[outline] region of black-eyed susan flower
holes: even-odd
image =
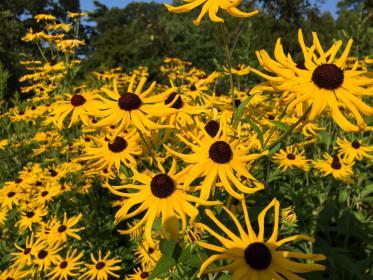
[[[237,17],[251,17],[256,15],[259,13],[257,10],[249,13],[241,12],[237,7],[241,2],[241,0],[192,0],[187,2],[188,3],[178,7],[175,7],[168,4],[164,4],[171,13],[181,13],[188,12],[199,6],[203,4],[202,10],[197,19],[193,21],[197,27],[207,12],[211,21],[221,23],[225,21],[220,17],[216,15],[219,9],[225,10],[227,12],[232,16]]]
[[[365,158],[371,159],[372,157],[371,153],[373,152],[373,146],[369,146],[364,144],[361,140],[355,139],[355,140],[351,142],[345,138],[341,138],[337,138],[338,151],[341,157],[345,157],[348,161],[361,160]]]
[[[196,144],[192,143],[179,134],[178,138],[192,150],[193,154],[183,154],[172,150],[166,146],[165,147],[170,153],[182,159],[188,166],[184,174],[184,188],[189,187],[192,182],[199,177],[203,177],[204,179],[200,187],[200,199],[207,200],[215,186],[218,178],[221,180],[222,186],[229,194],[238,199],[242,199],[244,193],[253,193],[263,189],[264,185],[250,174],[247,164],[269,153],[265,151],[259,154],[249,154],[248,149],[243,146],[237,139],[232,139],[227,134],[226,130],[220,128],[219,132],[213,138],[209,134],[209,129],[203,131],[206,136],[202,139],[193,138]],[[238,175],[246,177],[249,182],[248,186],[243,185],[240,181]],[[232,185],[236,187],[239,192],[233,189]]]
[[[26,239],[25,243],[22,247],[15,243],[15,247],[19,250],[16,252],[11,253],[14,266],[18,267],[22,267],[29,266],[32,264],[33,257],[31,257],[43,247],[42,240],[38,239],[36,239],[33,233],[32,234],[26,237]]]
[[[279,233],[280,205],[275,198],[258,216],[258,221],[259,229],[257,234],[253,229],[249,217],[246,205],[243,199],[242,204],[246,226],[246,230],[243,228],[234,214],[224,207],[225,212],[227,213],[237,227],[238,234],[229,229],[220,221],[215,216],[210,210],[206,210],[206,214],[216,225],[220,229],[224,232],[224,236],[219,234],[206,225],[201,224],[202,228],[218,240],[221,246],[199,241],[198,245],[209,250],[216,252],[206,260],[201,266],[199,274],[216,272],[221,271],[232,271],[234,280],[249,280],[253,279],[268,280],[276,279],[281,280],[285,277],[290,280],[303,279],[296,274],[314,271],[320,271],[325,270],[325,266],[314,263],[304,263],[296,262],[290,259],[297,259],[313,261],[325,260],[325,256],[321,254],[312,254],[288,251],[280,251],[279,248],[283,245],[292,241],[299,240],[304,240],[314,242],[314,238],[304,235],[297,235],[278,240]],[[264,221],[267,214],[272,207],[274,210],[274,224],[272,232],[270,236],[266,237]],[[220,260],[227,260],[231,262],[227,265],[221,266],[215,268],[207,269],[211,264]]]
[[[337,59],[337,54],[342,45],[342,41],[335,42],[329,50],[324,51],[320,43],[316,33],[313,33],[313,44],[309,49],[305,46],[301,29],[298,34],[300,46],[303,52],[304,62],[298,64],[294,62],[290,56],[285,55],[280,39],[278,39],[275,49],[275,60],[271,59],[267,52],[263,50],[257,53],[259,61],[263,68],[271,73],[275,74],[275,76],[264,74],[254,69],[251,70],[271,82],[272,87],[279,91],[292,93],[288,104],[288,108],[291,112],[299,103],[304,105],[302,112],[306,112],[306,107],[311,106],[308,118],[312,122],[323,112],[329,107],[333,119],[344,131],[357,131],[366,129],[367,125],[361,115],[361,113],[369,116],[373,116],[373,108],[363,102],[363,96],[372,96],[373,94],[370,86],[373,84],[373,79],[366,76],[364,71],[357,71],[355,66],[351,69],[346,68],[346,63],[352,44],[352,40],[349,40],[345,49]],[[348,110],[356,120],[355,125],[342,114],[341,108]]]
[[[304,154],[304,151],[299,152],[298,148],[294,146],[289,146],[284,149],[281,150],[272,157],[273,162],[283,171],[285,171],[289,169],[298,168],[308,172],[309,169],[309,160],[307,160]]]
[[[110,170],[114,166],[118,170],[119,170],[121,163],[127,167],[136,167],[137,165],[135,157],[140,155],[142,152],[142,148],[139,144],[140,138],[136,130],[133,129],[126,133],[120,133],[114,137],[101,135],[103,136],[94,137],[86,145],[84,149],[84,154],[77,160],[81,161],[90,160],[89,168],[99,170],[106,169]]]
[[[150,275],[152,270],[151,267],[142,265],[142,266],[134,268],[134,273],[130,274],[125,276],[125,280],[147,280]]]
[[[144,235],[145,239],[151,246],[155,246],[152,233],[153,224],[158,217],[161,217],[162,229],[162,235],[167,236],[164,227],[169,219],[176,217],[182,221],[182,229],[185,230],[187,226],[187,215],[192,221],[196,218],[199,212],[197,208],[190,203],[198,203],[202,205],[214,205],[218,202],[208,202],[197,198],[187,193],[181,184],[180,179],[181,173],[176,174],[176,161],[174,161],[168,173],[156,173],[150,172],[144,173],[139,173],[133,170],[134,175],[131,179],[140,184],[127,184],[120,186],[114,186],[106,185],[110,191],[119,196],[127,198],[126,201],[116,214],[115,219],[116,223],[136,216],[143,212],[146,212],[140,221],[134,226],[127,230],[118,231],[123,234],[128,234],[145,224]],[[121,192],[122,188],[128,192]],[[130,209],[134,209],[131,213]],[[137,208],[132,208],[137,205]]]
[[[4,150],[5,148],[9,143],[8,139],[3,139],[1,140],[0,141],[0,150]]]
[[[107,280],[110,276],[116,277],[120,277],[116,272],[122,268],[118,264],[122,261],[117,257],[109,258],[111,253],[109,250],[103,258],[100,250],[98,254],[97,260],[91,252],[91,258],[92,264],[85,264],[86,268],[84,274],[82,274],[80,279],[101,280]]]
[[[297,216],[295,212],[295,208],[291,206],[281,209],[281,222],[285,225],[289,227],[296,227],[298,221]]]
[[[59,129],[63,129],[64,121],[71,113],[71,117],[68,126],[69,127],[78,122],[79,120],[83,122],[84,125],[89,126],[90,122],[89,116],[96,116],[100,114],[100,108],[101,102],[95,93],[91,91],[86,91],[82,90],[81,92],[74,94],[65,94],[66,100],[62,101],[58,101],[53,105],[53,109],[51,113],[53,120],[56,124]]]
[[[67,252],[66,257],[59,257],[59,258],[54,267],[49,273],[48,275],[49,279],[53,280],[55,279],[62,280],[62,279],[66,280],[71,279],[71,276],[75,278],[80,275],[79,271],[83,262],[79,260],[83,257],[83,252],[77,253],[77,249],[71,250],[71,249]]]
[[[8,216],[9,210],[8,208],[4,207],[1,206],[1,203],[0,206],[0,228],[4,226]]]
[[[10,268],[3,271],[1,272],[0,270],[0,279],[8,280],[8,279],[12,280],[17,280],[26,279],[26,277],[30,277],[31,271],[29,270],[22,270],[22,268],[16,267],[12,267],[14,268]]]
[[[47,209],[46,209],[42,206],[40,207],[31,208],[21,212],[20,219],[16,222],[16,226],[18,226],[21,233],[28,229],[32,232],[32,226],[35,224],[40,224],[42,221],[42,217],[47,215],[48,213]]]
[[[137,247],[134,254],[136,258],[136,261],[140,263],[144,266],[147,267],[154,267],[157,263],[159,260],[161,256],[161,252],[159,248],[159,242],[155,241],[153,246],[152,246],[146,241],[142,241]]]
[[[49,236],[48,241],[52,243],[63,243],[67,241],[68,237],[70,237],[74,238],[78,240],[81,240],[81,238],[77,233],[83,230],[85,228],[83,227],[75,227],[81,219],[82,218],[82,214],[68,218],[66,213],[65,211],[63,220],[60,224],[60,222],[56,223],[51,227]]]
[[[37,250],[30,252],[34,255],[33,264],[36,270],[43,271],[47,271],[52,265],[57,263],[59,258],[58,252],[62,250],[62,247],[61,247],[57,244],[52,245],[44,243],[42,247]]]
[[[336,179],[344,181],[349,182],[351,181],[351,177],[353,174],[352,165],[353,167],[354,162],[349,161],[344,158],[342,158],[338,155],[332,156],[327,153],[324,154],[324,159],[314,160],[313,162],[313,166],[324,176],[332,175]]]
[[[102,127],[114,125],[118,125],[116,133],[122,132],[125,129],[131,124],[133,125],[143,133],[147,135],[150,135],[149,129],[155,129],[169,127],[168,125],[163,125],[155,123],[150,117],[158,116],[166,116],[175,111],[170,105],[167,106],[160,103],[165,101],[170,94],[176,90],[173,87],[158,95],[151,96],[156,85],[154,81],[149,88],[144,91],[142,91],[147,79],[142,76],[134,92],[134,85],[136,81],[136,75],[132,75],[127,91],[123,94],[119,94],[118,82],[115,78],[113,81],[113,88],[102,87],[102,91],[109,97],[107,98],[101,97],[104,104],[102,106],[102,114],[103,118],[94,125],[97,127]]]

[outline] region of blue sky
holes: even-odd
[[[128,0],[100,0],[98,1],[109,7],[123,7],[132,2],[138,2],[140,1]],[[336,5],[338,1],[336,0],[327,0],[323,1],[325,2],[322,6],[322,10],[325,11],[330,11],[331,13],[335,14],[336,10]],[[93,0],[80,0],[82,10],[86,11],[90,11],[94,9]],[[162,0],[157,0],[154,2],[170,2],[172,1]],[[141,2],[152,2],[149,0],[144,0]],[[313,1],[311,0],[311,2],[315,2]]]

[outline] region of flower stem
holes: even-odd
[[[235,99],[234,88],[233,77],[231,69],[232,68],[231,53],[229,49],[228,41],[229,35],[229,34],[223,22],[222,24],[220,24],[223,36],[224,43],[225,47],[226,58],[228,66],[228,70],[230,87],[230,94],[232,101],[232,121],[233,121],[235,114]]]
[[[296,123],[292,124],[287,131],[283,134],[273,143],[268,147],[268,150],[270,150],[275,147],[278,143],[280,143],[290,135],[294,129],[296,129],[298,126],[299,125],[306,120],[310,111],[312,107],[313,106],[309,106],[307,110],[305,112],[299,119]]]

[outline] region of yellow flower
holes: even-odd
[[[145,224],[144,237],[151,247],[155,246],[152,233],[152,228],[155,221],[158,217],[161,217],[162,230],[162,236],[167,237],[165,227],[169,219],[176,217],[182,221],[182,229],[185,230],[187,226],[186,216],[189,216],[191,220],[195,219],[199,212],[197,208],[190,203],[198,203],[204,205],[215,205],[219,203],[215,202],[208,202],[189,195],[183,188],[180,183],[180,179],[181,173],[176,174],[176,161],[174,161],[168,173],[139,173],[133,169],[134,175],[131,179],[141,184],[127,184],[120,186],[112,186],[106,184],[107,188],[113,193],[119,196],[128,198],[115,216],[115,222],[118,223],[123,220],[131,218],[138,215],[143,212],[146,212],[142,219],[134,226],[127,230],[118,231],[123,234],[128,234]],[[130,211],[134,206],[139,204],[139,206],[131,212]],[[130,192],[120,192],[121,189],[126,189]]]
[[[138,262],[147,267],[154,267],[157,263],[159,260],[161,256],[161,252],[159,248],[159,243],[157,240],[154,244],[154,246],[151,246],[147,241],[143,241],[138,245],[134,254],[137,262]]]
[[[65,40],[59,40],[56,45],[57,49],[65,53],[74,53],[75,49],[83,45],[85,45],[85,43],[83,40],[73,39],[69,39]]]
[[[62,223],[59,222],[54,224],[51,228],[50,233],[48,237],[48,241],[51,243],[62,243],[66,242],[68,237],[70,237],[74,238],[81,241],[81,237],[76,233],[84,229],[84,227],[76,228],[73,227],[81,220],[82,216],[82,214],[68,218],[66,213],[64,213],[64,218]]]
[[[4,226],[8,216],[9,210],[8,208],[4,207],[1,206],[1,203],[0,205],[0,228],[2,228]]]
[[[293,146],[289,146],[284,149],[281,150],[272,157],[273,160],[275,164],[277,164],[282,171],[285,171],[296,167],[305,171],[308,171],[309,169],[308,161],[304,155],[304,151],[299,152],[297,148]]]
[[[0,150],[4,150],[6,146],[7,146],[9,142],[8,139],[2,139],[4,140],[0,140]]]
[[[40,239],[36,239],[34,238],[34,234],[32,233],[31,235],[27,236],[25,244],[22,247],[16,244],[15,243],[15,247],[20,251],[12,253],[11,253],[14,266],[22,267],[29,266],[32,264],[32,255],[33,255],[41,249],[43,245],[41,240]]]
[[[373,146],[369,146],[365,145],[357,139],[352,142],[349,141],[345,138],[341,138],[337,138],[338,151],[341,157],[345,157],[347,160],[351,162],[355,160],[362,160],[364,157],[370,159],[372,158],[371,152],[373,152]]]
[[[294,207],[290,206],[281,210],[281,219],[282,223],[290,227],[296,227],[297,225],[297,215],[296,215]]]
[[[7,269],[1,272],[0,270],[0,279],[5,279],[3,280],[12,279],[17,280],[26,279],[26,277],[32,272],[29,270],[22,270],[22,268],[16,267],[8,269]],[[30,277],[29,279],[31,279]]]
[[[200,177],[204,178],[200,187],[200,199],[207,200],[215,186],[218,179],[220,179],[222,186],[229,194],[238,199],[243,199],[243,193],[254,193],[264,188],[264,185],[251,175],[246,165],[263,156],[269,153],[268,151],[258,154],[248,154],[248,149],[242,146],[237,139],[231,139],[228,135],[222,123],[220,126],[216,127],[218,131],[210,136],[212,132],[208,129],[203,131],[204,137],[200,139],[193,137],[196,144],[191,143],[181,135],[177,137],[192,150],[193,154],[183,154],[172,150],[166,146],[165,147],[170,153],[180,158],[189,165],[184,171],[183,179],[185,188],[189,187],[194,180]],[[237,174],[245,177],[251,182],[250,187],[243,185],[237,177]],[[233,189],[232,184],[237,188],[239,192]]]
[[[82,12],[84,13],[78,12],[68,12],[67,15],[70,18],[74,18],[87,17],[88,15],[88,13]]]
[[[285,278],[291,280],[302,279],[295,273],[305,273],[313,271],[322,271],[326,269],[323,265],[311,263],[298,263],[288,258],[295,258],[316,261],[325,259],[325,256],[321,254],[312,254],[287,251],[277,251],[281,246],[292,241],[299,240],[304,240],[314,242],[314,238],[304,235],[297,235],[278,240],[279,230],[279,217],[280,203],[275,199],[258,215],[258,220],[259,230],[257,234],[253,229],[249,217],[245,201],[242,199],[242,204],[246,227],[246,232],[234,214],[224,207],[225,211],[233,221],[237,228],[239,235],[236,234],[216,218],[212,211],[206,209],[206,214],[216,225],[220,229],[225,233],[224,236],[219,234],[208,226],[203,224],[200,225],[203,229],[217,239],[223,246],[219,246],[200,241],[196,244],[206,249],[217,252],[208,258],[201,266],[199,274],[208,273],[212,273],[220,271],[229,271],[233,272],[233,280],[253,280],[257,279],[264,280],[280,280]],[[275,219],[272,233],[267,240],[265,236],[265,217],[271,208],[274,208]],[[232,261],[230,264],[206,270],[213,263],[220,260],[227,260]]]
[[[67,280],[71,277],[77,278],[76,277],[81,274],[79,272],[81,267],[82,261],[78,261],[83,257],[83,251],[78,254],[77,253],[77,249],[74,249],[72,252],[71,249],[67,252],[67,254],[65,258],[59,257],[59,259],[55,266],[50,272],[48,275],[48,279],[52,280],[56,279],[63,280],[61,279]]]
[[[336,179],[348,182],[351,181],[351,177],[353,174],[352,165],[353,167],[354,162],[349,161],[344,158],[341,158],[337,155],[333,157],[327,153],[325,153],[324,156],[324,160],[316,160],[313,162],[313,166],[320,172],[325,176],[331,175]]]
[[[88,160],[93,162],[88,167],[92,169],[101,170],[106,168],[110,170],[114,166],[119,171],[121,163],[128,167],[136,167],[137,165],[135,157],[142,153],[142,149],[139,143],[140,139],[136,130],[132,129],[129,133],[121,133],[114,137],[109,138],[104,136],[93,138],[87,145],[84,150],[85,154],[77,160],[79,161]]]
[[[156,83],[152,83],[148,89],[142,92],[144,86],[146,81],[146,77],[142,77],[135,91],[133,90],[136,78],[136,75],[132,75],[127,91],[122,96],[119,92],[118,87],[118,81],[114,78],[113,85],[113,91],[103,86],[102,91],[111,99],[101,98],[104,102],[102,112],[103,118],[94,125],[97,127],[102,127],[120,124],[116,129],[116,133],[122,132],[125,129],[132,123],[138,130],[147,135],[151,135],[149,129],[167,128],[170,125],[161,125],[154,122],[149,118],[156,116],[166,116],[176,111],[169,105],[160,104],[159,102],[164,102],[171,93],[175,91],[175,88],[173,87],[158,95],[153,96],[149,96],[154,90]]]
[[[52,265],[57,263],[59,258],[58,252],[63,249],[58,244],[52,245],[48,244],[44,244],[42,247],[34,252],[30,252],[34,255],[34,258],[33,263],[37,270],[42,271],[47,271]]]
[[[124,280],[145,280],[149,277],[152,270],[151,268],[143,265],[140,267],[134,268],[134,273],[132,274],[126,275]],[[159,278],[154,278],[157,279]]]
[[[29,209],[21,213],[21,217],[19,221],[15,224],[19,227],[19,230],[21,233],[28,229],[32,232],[32,225],[35,224],[40,224],[42,221],[42,217],[47,215],[48,211],[43,207],[39,207],[34,209]]]
[[[241,2],[241,0],[189,0],[188,3],[178,7],[175,7],[165,3],[165,5],[170,12],[175,13],[181,13],[188,12],[199,6],[203,4],[202,10],[197,19],[193,21],[197,27],[207,12],[211,21],[216,22],[224,22],[224,20],[217,15],[218,10],[222,9],[229,13],[231,16],[238,17],[251,17],[256,15],[260,12],[258,10],[249,13],[241,12],[237,7]]]
[[[35,15],[34,18],[37,21],[35,22],[46,21],[55,21],[56,19],[56,17],[50,14],[37,14],[39,15]]]
[[[357,71],[355,66],[351,69],[346,68],[346,63],[352,44],[352,40],[349,40],[345,49],[339,58],[336,58],[338,52],[342,45],[342,41],[337,41],[329,50],[324,51],[320,43],[316,33],[313,33],[313,46],[307,48],[304,42],[302,31],[299,29],[299,43],[303,52],[304,62],[298,64],[294,62],[290,56],[285,55],[280,39],[278,39],[275,49],[275,60],[271,59],[267,52],[263,50],[257,52],[258,59],[264,69],[276,75],[271,76],[252,69],[253,72],[268,80],[276,90],[290,93],[290,98],[288,104],[288,108],[290,111],[299,105],[303,104],[304,108],[311,107],[308,117],[309,121],[314,121],[322,112],[329,108],[333,119],[344,131],[357,131],[367,129],[367,125],[361,115],[361,113],[369,116],[373,116],[373,108],[366,104],[362,99],[365,96],[372,96],[373,94],[369,86],[373,84],[373,79],[364,75],[364,71]],[[350,122],[341,111],[342,107],[348,109],[356,120],[356,125]],[[298,108],[302,112],[306,112],[306,109]]]
[[[121,269],[121,267],[115,264],[117,264],[121,262],[120,258],[115,257],[110,259],[109,256],[110,256],[110,252],[109,250],[103,258],[102,259],[101,251],[100,249],[98,258],[96,259],[92,253],[91,254],[91,260],[94,264],[85,264],[86,268],[85,267],[85,272],[81,277],[80,279],[86,279],[95,280],[93,279],[102,280],[107,280],[109,276],[109,275],[115,277],[120,277],[119,275],[114,272],[117,271]]]

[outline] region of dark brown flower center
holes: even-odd
[[[59,267],[62,269],[66,268],[68,264],[67,261],[64,261],[60,263]]]
[[[270,120],[270,121],[275,119],[276,118],[272,115],[268,115],[268,120]]]
[[[122,137],[117,136],[112,143],[108,143],[108,149],[111,151],[115,153],[119,153],[126,149],[128,145],[127,141]]]
[[[157,174],[151,181],[151,191],[153,195],[161,199],[169,197],[173,193],[175,189],[175,185],[173,179],[169,176],[165,174]]]
[[[53,169],[49,169],[50,176],[53,177],[57,176],[59,174]]]
[[[223,141],[217,141],[210,146],[209,153],[209,157],[215,162],[221,164],[227,163],[232,159],[233,153],[231,148],[229,144]]]
[[[291,160],[295,160],[296,158],[297,157],[293,154],[287,154],[287,159]]]
[[[29,218],[30,218],[34,217],[35,213],[32,211],[27,211],[26,213],[26,217]]]
[[[35,186],[42,186],[42,182],[38,181],[36,181]]]
[[[60,225],[62,226],[59,226],[57,230],[58,230],[59,233],[61,233],[65,231],[66,231],[67,227],[64,225]]]
[[[41,194],[42,197],[44,197],[48,195],[50,193],[47,191],[43,191]]]
[[[211,121],[210,121],[206,124],[204,128],[207,133],[212,137],[215,137],[217,134],[219,130],[220,126],[218,122],[213,120]]]
[[[70,101],[72,106],[76,107],[78,106],[82,106],[86,101],[85,97],[83,97],[83,96],[79,94],[74,94],[76,95],[73,95]]]
[[[359,149],[361,145],[358,140],[354,140],[351,145],[354,149]]]
[[[118,107],[119,105],[120,109],[128,111],[135,110],[139,108],[142,102],[139,96],[135,94],[127,92],[119,98],[118,103]]]
[[[312,80],[316,86],[317,85],[320,88],[329,90],[333,90],[337,89],[343,84],[344,78],[344,73],[342,69],[337,66],[333,64],[324,64],[319,66],[318,66],[314,71],[312,75]]]
[[[149,248],[148,251],[149,254],[151,254],[155,251],[154,250],[153,248]]]
[[[37,256],[38,256],[39,259],[44,259],[48,254],[48,252],[44,250],[40,250]]]
[[[193,84],[190,88],[191,91],[196,91],[197,89],[195,85]]]
[[[97,270],[100,270],[105,267],[105,263],[103,262],[97,262],[96,267]]]
[[[338,156],[334,156],[333,159],[332,164],[331,162],[331,167],[336,170],[338,170],[342,168],[342,166]]]
[[[9,198],[13,197],[16,193],[12,191],[7,194],[8,198]]]
[[[149,275],[149,273],[147,272],[142,272],[140,275],[140,276],[142,279],[146,279]]]
[[[167,105],[171,103],[175,100],[175,99],[177,95],[177,99],[176,100],[171,107],[171,108],[178,109],[182,108],[183,104],[181,97],[181,96],[174,92],[175,93],[170,94],[168,98],[164,101],[165,105]]]
[[[19,184],[20,182],[21,184],[22,180],[23,179],[19,178],[15,180],[15,183]]]
[[[25,248],[23,252],[24,255],[27,255],[31,252],[31,248]]]
[[[244,253],[244,257],[246,261],[247,264],[252,268],[256,270],[262,270],[267,269],[270,265],[272,260],[272,256],[270,251],[267,246],[263,243],[259,242],[256,242],[251,244],[245,249]]]

